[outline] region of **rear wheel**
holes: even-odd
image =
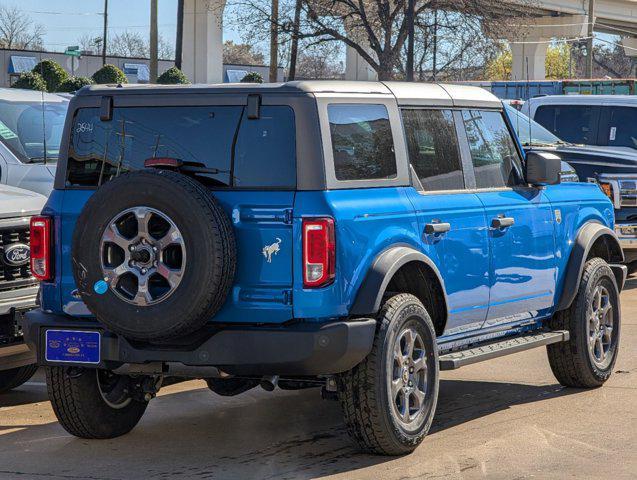
[[[7,370],[0,371],[0,394],[18,387],[26,382],[34,375],[37,370],[37,365],[29,365]]]
[[[117,437],[126,434],[136,426],[146,409],[147,402],[134,398],[132,394],[135,386],[132,378],[128,376],[118,375],[106,370],[90,369],[69,369],[61,367],[47,367],[46,372],[48,393],[54,411],[61,425],[71,434],[80,438],[95,439],[104,439]]]
[[[620,311],[619,294],[615,278],[608,264],[602,258],[593,258],[586,263],[580,283],[578,292],[571,306],[566,310],[557,313],[551,321],[551,328],[561,330],[569,330],[570,336],[569,341],[548,345],[547,350],[550,365],[555,376],[562,385],[571,387],[588,388],[599,387],[610,377],[617,358],[620,334]]]
[[[420,444],[431,426],[437,402],[439,377],[435,330],[429,315],[423,305],[415,296],[408,294],[399,294],[387,300],[380,313],[376,335],[372,350],[368,357],[351,370],[338,377],[339,396],[348,430],[351,436],[362,450],[372,453],[388,455],[399,455],[411,452]]]

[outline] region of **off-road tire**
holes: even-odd
[[[127,405],[120,408],[113,408],[105,402],[99,390],[95,369],[86,369],[80,374],[70,374],[68,369],[63,367],[46,367],[47,388],[52,407],[60,423],[65,430],[74,436],[87,439],[106,439],[118,437],[127,433],[135,427],[143,415],[148,403],[132,399]]]
[[[198,330],[221,308],[233,283],[236,266],[236,248],[232,225],[228,217],[211,193],[195,180],[185,175],[170,171],[141,170],[122,175],[101,186],[86,203],[77,221],[73,237],[72,258],[74,279],[84,302],[97,319],[110,330],[131,339],[143,341],[164,341],[187,335]],[[182,280],[171,295],[157,303],[141,306],[124,301],[109,288],[102,294],[96,294],[95,286],[103,277],[100,255],[100,245],[103,233],[110,223],[119,213],[140,206],[155,209],[170,218],[181,232],[187,257]]]
[[[434,416],[437,401],[439,385],[439,371],[435,329],[428,313],[422,303],[412,294],[399,294],[387,299],[379,313],[376,334],[371,352],[359,365],[337,377],[338,394],[348,432],[359,448],[366,452],[384,455],[402,455],[412,452],[422,441],[428,432]],[[428,369],[427,377],[431,389],[428,398],[428,409],[423,423],[416,431],[408,432],[400,426],[394,417],[387,386],[388,364],[393,343],[397,336],[405,325],[415,325],[426,343],[426,361]]]
[[[18,387],[26,382],[34,375],[37,370],[37,365],[28,365],[7,370],[0,371],[0,393],[3,393]]]
[[[618,287],[612,271],[606,262],[600,258],[592,258],[586,262],[576,296],[569,308],[556,313],[549,323],[553,330],[568,330],[570,334],[569,341],[547,345],[547,354],[552,371],[559,383],[567,387],[584,388],[593,388],[601,386],[611,375],[618,356],[620,332],[620,320],[621,316]],[[613,358],[609,365],[601,370],[591,359],[588,348],[588,310],[592,301],[592,292],[600,283],[607,289],[615,317],[614,324],[615,341],[612,351]]]

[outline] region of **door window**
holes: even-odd
[[[402,113],[407,143],[409,159],[425,191],[456,190],[465,188],[457,137],[451,110],[439,110],[405,109]]]
[[[386,179],[397,178],[397,169],[390,123],[387,108],[383,105],[345,104],[330,104],[328,108],[328,114],[336,180],[344,181],[353,180]]]
[[[496,111],[464,110],[462,113],[470,149],[477,188],[496,188],[516,185],[521,177],[521,162],[514,141],[501,113]]]
[[[635,127],[637,124],[637,107],[612,106],[614,107],[606,107],[610,110],[609,114],[608,145],[626,147],[637,148],[637,130]]]
[[[600,107],[583,105],[546,105],[538,107],[534,119],[562,140],[573,143],[595,145],[597,144],[597,135]]]

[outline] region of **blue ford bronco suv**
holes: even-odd
[[[25,336],[46,371],[50,400],[61,425],[71,434],[84,438],[112,438],[129,432],[137,423],[166,378],[203,378],[217,395],[236,395],[260,384],[265,390],[322,387],[323,397],[340,400],[347,427],[354,441],[365,451],[394,455],[411,452],[428,432],[436,409],[440,371],[545,345],[551,367],[560,384],[573,387],[599,387],[610,377],[617,356],[620,331],[619,294],[626,275],[622,252],[614,232],[613,205],[595,184],[559,183],[560,159],[549,153],[523,154],[499,99],[478,88],[452,85],[358,82],[296,82],[266,85],[85,87],[70,102],[54,189],[41,216],[32,219],[32,270],[41,280],[41,308],[26,315]]]

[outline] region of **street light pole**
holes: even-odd
[[[269,82],[276,82],[278,78],[278,22],[279,0],[271,0],[271,13],[270,36],[270,57],[269,78]]]
[[[103,26],[102,52],[102,64],[105,65],[106,63],[107,41],[107,36],[108,14],[108,0],[104,0]]]
[[[158,26],[157,22],[158,12],[158,0],[151,0],[150,5],[150,83],[156,83],[158,75]]]
[[[177,5],[177,25],[176,30],[175,53],[175,66],[181,70],[182,66],[183,35],[183,29],[184,7],[184,0],[178,0]]]

